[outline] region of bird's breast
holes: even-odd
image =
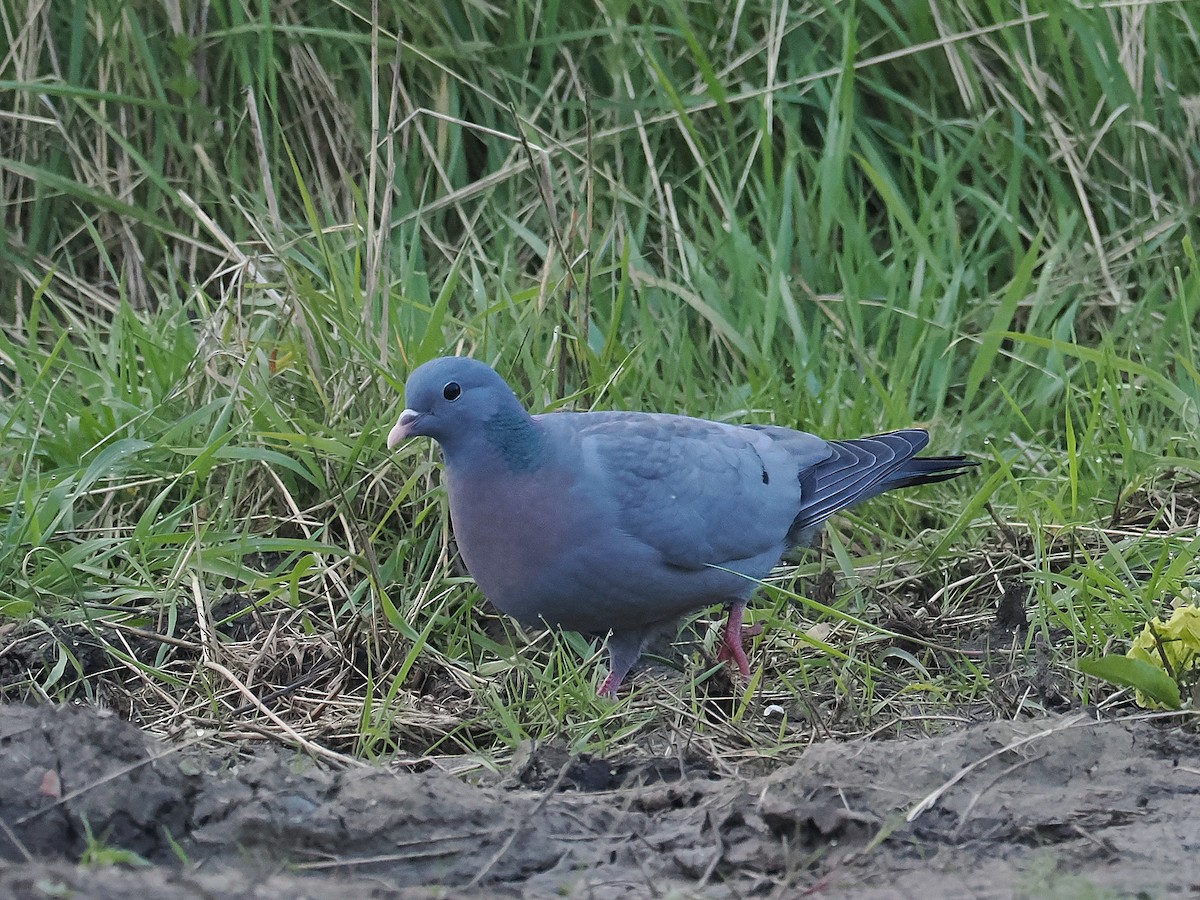
[[[563,474],[543,471],[535,473],[504,473],[503,477],[489,476],[447,477],[453,530],[464,561],[485,596],[501,610],[536,625],[547,575],[558,569],[578,537],[578,518],[572,504],[572,479]]]

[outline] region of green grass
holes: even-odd
[[[211,3],[205,21],[95,0],[26,18],[25,6],[0,0],[0,23],[11,47],[0,63],[0,699],[90,699],[160,732],[272,737],[359,754],[462,754],[490,765],[530,736],[612,753],[683,747],[742,755],[784,755],[817,735],[889,734],[940,726],[946,717],[1011,716],[1131,699],[1077,670],[1078,660],[1125,649],[1145,621],[1198,581],[1200,382],[1196,351],[1200,298],[1196,216],[1200,16],[1184,1],[1094,9],[1070,3],[722,5],[647,3],[397,6],[372,27],[369,6],[274,7]],[[976,476],[875,501],[834,523],[826,549],[779,571],[752,611],[768,628],[750,657],[762,670],[743,693],[712,662],[716,610],[704,616],[615,704],[596,699],[600,644],[576,635],[525,635],[487,607],[453,562],[435,449],[414,441],[390,455],[382,445],[412,366],[448,351],[492,361],[534,409],[624,407],[799,426],[826,436],[853,436],[922,422],[936,452],[967,452],[984,464]],[[1030,627],[1006,632],[995,624],[1001,595],[1024,606]]]

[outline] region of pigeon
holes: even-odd
[[[831,515],[891,489],[937,482],[959,476],[976,464],[962,456],[916,456],[929,440],[926,430],[912,428],[853,440],[830,440],[781,426],[731,424],[674,414],[612,411],[529,413],[506,382],[488,364],[466,357],[439,357],[417,367],[405,385],[406,406],[386,439],[390,451],[412,436],[430,437],[441,446],[453,532],[466,567],[488,601],[520,622],[606,636],[611,669],[597,693],[613,698],[650,637],[688,613],[721,603],[729,607],[719,656],[748,680],[750,669],[744,646],[743,614],[756,587],[790,548],[810,545]]]

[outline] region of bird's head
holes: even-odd
[[[488,364],[465,357],[443,357],[426,362],[412,372],[405,386],[406,407],[387,436],[387,447],[393,449],[410,436],[427,436],[439,442],[444,449],[471,442],[487,433],[489,422],[494,422],[498,416],[529,418],[505,381]]]

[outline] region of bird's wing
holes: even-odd
[[[559,419],[556,426],[570,430],[578,440],[586,491],[595,490],[597,503],[614,503],[617,521],[625,532],[657,551],[667,564],[687,568],[727,565],[766,554],[781,552],[801,501],[800,472],[832,454],[831,445],[815,436],[794,432],[789,447],[757,430],[675,415],[634,413],[579,413],[544,416],[539,420]]]

